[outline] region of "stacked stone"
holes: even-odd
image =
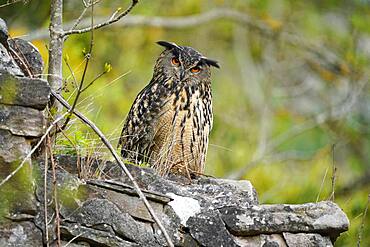
[[[22,168],[10,179],[0,187],[0,225],[0,246],[38,246],[36,245],[23,244],[13,237],[21,235],[23,231],[27,231],[30,236],[36,236],[41,239],[41,235],[33,234],[38,232],[35,224],[29,221],[22,221],[22,218],[28,219],[34,215],[37,209],[34,193],[35,188],[34,183],[34,177],[31,159],[25,159],[30,152],[32,147],[32,142],[36,141],[44,133],[45,123],[44,110],[49,99],[50,91],[47,81],[40,79],[43,65],[41,57],[37,50],[32,44],[20,39],[9,39],[7,28],[4,21],[0,18],[0,181],[2,181],[24,161]],[[18,219],[20,215],[21,223],[16,220],[8,220],[11,215]],[[29,237],[25,243],[32,242]]]
[[[347,231],[349,223],[345,214],[335,203],[328,201],[295,205],[284,204],[268,205],[262,205],[258,203],[257,193],[249,181],[238,181],[205,177],[199,177],[191,182],[179,177],[161,178],[152,169],[128,165],[129,170],[137,181],[158,216],[164,225],[176,246],[253,246],[296,247],[331,247],[341,232]],[[56,160],[61,169],[57,170],[58,183],[65,191],[69,191],[70,197],[61,202],[60,212],[61,216],[61,229],[62,239],[66,242],[74,238],[74,246],[167,246],[164,238],[126,176],[117,168],[117,164],[107,161],[96,161],[89,163],[90,169],[97,171],[102,175],[102,179],[82,181],[76,177],[78,161],[82,164],[88,160],[67,156],[58,156]],[[36,193],[38,201],[42,202],[44,188],[40,185]],[[36,217],[40,220],[37,225],[42,226],[42,217]]]
[[[0,19],[0,163],[1,167],[0,172],[0,178],[2,178],[19,164],[26,156],[30,152],[31,146],[31,141],[43,134],[45,126],[45,119],[43,111],[46,106],[49,99],[50,91],[47,81],[40,79],[40,75],[42,72],[42,59],[36,48],[31,44],[20,39],[9,39],[6,25],[2,19]],[[33,78],[28,77],[30,71],[24,71],[30,68]],[[27,69],[24,65],[27,65]]]

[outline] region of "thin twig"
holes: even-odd
[[[12,1],[8,1],[7,3],[0,5],[0,8],[5,7],[11,5],[15,3],[21,2],[23,0],[16,0]]]
[[[73,25],[70,29],[70,31],[74,29],[78,26],[82,19],[89,7],[92,7],[90,6],[95,5],[101,1],[99,0],[95,0],[97,1],[93,1],[89,4],[85,3],[85,1],[83,1],[84,5],[84,9]],[[69,36],[64,36],[64,41],[66,41]]]
[[[67,114],[66,120],[60,129],[64,130],[65,128],[68,124],[71,118],[73,110],[75,109],[76,105],[81,94],[83,90],[83,85],[87,71],[90,59],[91,59],[92,51],[94,43],[94,37],[93,33],[94,29],[92,27],[90,31],[91,34],[89,50],[87,54],[85,56],[86,60],[85,65],[81,79],[76,96],[73,103],[68,115]],[[94,25],[94,4],[95,3],[91,4],[91,27],[95,26]]]
[[[4,179],[0,182],[0,187],[13,177],[24,165],[31,157],[34,152],[38,149],[43,142],[46,137],[50,132],[56,124],[58,122],[62,120],[67,113],[64,113],[64,114],[55,119],[50,125],[38,142],[26,156],[22,161],[19,166]]]
[[[317,203],[320,197],[322,190],[324,186],[324,183],[326,179],[329,168],[328,166],[325,171],[325,173],[321,183],[319,191],[316,199],[316,203]]]
[[[108,72],[106,71],[104,71],[102,72],[96,76],[93,80],[82,89],[81,88],[81,93],[82,93],[86,90],[91,86],[93,85],[93,83],[105,74]]]
[[[65,31],[63,32],[63,36],[67,36],[73,34],[80,34],[84,33],[107,26],[114,23],[118,21],[123,17],[130,13],[130,12],[135,6],[138,2],[138,0],[132,0],[131,4],[124,12],[117,16],[112,19],[111,17],[109,20],[99,24],[89,27],[82,29],[73,30]],[[92,5],[94,5],[93,3]]]
[[[61,247],[60,228],[60,221],[59,208],[58,193],[57,186],[56,171],[56,167],[55,162],[53,156],[51,143],[49,135],[47,138],[47,147],[50,155],[52,171],[53,181],[53,195],[54,199],[55,213],[56,217],[55,219],[56,227],[57,243],[57,247]]]
[[[135,180],[126,166],[109,141],[97,126],[87,118],[81,113],[76,110],[72,111],[81,121],[87,125],[99,136],[101,140],[106,146],[120,167],[125,173],[133,184],[133,186],[138,195],[148,210],[153,219],[157,224],[164,236],[168,246],[174,246],[174,245],[166,230],[159,219],[156,215],[152,207],[151,206]],[[56,98],[67,110],[71,110],[71,106],[58,94],[52,90],[51,92],[52,96]]]
[[[67,243],[65,243],[67,244],[62,247],[67,247],[75,240],[80,237],[87,232],[83,232],[79,234],[74,237]]]
[[[48,156],[47,152],[45,152],[44,169],[44,215],[45,233],[45,238],[46,246],[48,247],[49,245],[48,220],[48,208],[47,189],[47,179],[48,161]]]
[[[360,247],[361,242],[362,238],[362,236],[365,224],[365,221],[368,209],[370,202],[370,194],[368,194],[368,198],[364,212],[362,218],[361,226],[360,226],[358,238],[357,243],[357,247]]]
[[[332,154],[332,170],[331,183],[332,191],[330,196],[330,200],[333,201],[335,200],[335,189],[336,179],[337,173],[336,175],[337,169],[337,168],[335,164],[335,155],[334,157],[335,145],[337,144],[333,143],[331,148]]]
[[[15,50],[10,45],[8,48],[10,53],[16,61],[19,61],[19,64],[18,64],[21,68],[24,73],[25,71],[26,76],[31,78],[35,77],[30,69],[30,67],[29,63],[22,52],[17,45],[15,41],[13,41],[14,46]]]
[[[124,22],[119,22],[115,25],[122,27],[132,27],[141,26],[174,29],[182,29],[209,23],[214,23],[214,21],[223,19],[228,20],[258,31],[262,36],[273,37],[277,30],[273,29],[262,20],[259,20],[251,16],[244,12],[228,8],[217,8],[209,11],[198,14],[178,17],[165,17],[149,16],[135,15],[127,16]],[[331,52],[327,47],[323,47],[323,45],[310,42],[302,38],[302,35],[296,34],[282,30],[278,30],[280,34],[279,38],[292,45],[304,48],[303,49],[315,54],[329,54],[335,57],[335,53]],[[64,31],[65,36],[66,35],[77,33],[88,32],[90,29],[90,20],[87,17],[80,22],[81,26],[86,27],[79,30],[74,30]],[[25,39],[29,40],[42,39],[47,38],[47,33],[42,29],[29,33]],[[94,20],[104,23],[95,26],[94,29],[102,27],[101,25],[105,26],[114,23],[112,19],[111,23],[106,21],[107,17],[98,17]],[[122,15],[127,15],[128,13],[138,1],[133,1],[133,4],[123,13],[115,18],[113,19],[118,22],[117,18],[122,18]],[[70,28],[73,27],[74,23],[66,23],[65,26]]]
[[[73,70],[71,67],[67,58],[64,59],[64,60],[71,74],[73,81],[72,79],[75,88],[79,87],[77,86],[77,82],[74,71]]]

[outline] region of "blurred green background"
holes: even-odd
[[[350,229],[337,240],[336,246],[355,246],[358,241],[361,225],[364,220],[361,246],[370,246],[370,213],[363,217],[370,190],[370,94],[369,88],[370,42],[370,0],[339,1],[247,0],[224,1],[220,0],[149,1],[142,0],[131,13],[117,24],[95,31],[91,63],[88,69],[86,84],[103,71],[106,62],[114,68],[97,80],[82,96],[77,108],[91,118],[116,145],[126,115],[135,97],[151,78],[153,65],[162,48],[154,43],[159,40],[166,40],[194,47],[205,55],[220,62],[221,70],[214,69],[212,77],[214,113],[214,126],[211,136],[206,169],[206,173],[218,177],[250,180],[258,192],[261,203],[302,203],[330,199],[333,189],[333,174],[335,174],[334,199],[348,215],[351,224]],[[46,63],[48,40],[46,33],[49,21],[49,1],[32,0],[0,8],[0,16],[7,21],[12,36],[31,40],[39,49]],[[57,142],[56,148],[58,153],[75,153],[97,157],[110,158],[98,138],[74,119],[66,132],[69,140],[61,135]],[[84,50],[88,50],[91,34],[69,36],[65,43],[64,56],[79,82],[84,66]],[[102,1],[96,4],[94,12],[96,22],[107,19],[118,7],[127,8],[129,1]],[[217,17],[210,21],[192,23],[182,27],[169,27],[176,17],[183,17],[180,22],[187,23],[187,16],[200,15],[217,9],[222,9],[215,13],[230,13],[228,17]],[[84,9],[82,1],[64,1],[64,21],[66,25],[73,23]],[[64,62],[65,95],[72,102],[74,97],[73,76]],[[165,17],[167,27],[151,25],[153,17]],[[135,16],[146,16],[150,22],[146,26],[133,22]],[[82,19],[89,21],[90,9]],[[242,21],[238,14],[244,15],[246,21]],[[131,21],[131,26],[125,26],[125,21]]]

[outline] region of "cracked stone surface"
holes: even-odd
[[[41,79],[37,79],[24,77],[18,77],[14,76],[8,72],[0,70],[0,103],[10,105],[16,105],[29,107],[38,109],[43,110],[46,106],[49,100],[50,88],[47,81]]]
[[[25,76],[20,68],[9,54],[7,50],[3,45],[4,44],[0,44],[0,70],[3,71],[5,70],[14,75],[21,76]]]
[[[9,130],[12,134],[17,135],[29,137],[37,137],[41,136],[44,132],[45,124],[46,122],[44,118],[43,112],[35,109],[21,106],[16,106],[4,105],[0,104],[0,129]]]
[[[1,225],[0,230],[0,246],[16,247],[23,246],[27,247],[42,246],[42,236],[40,231],[35,226],[31,221],[26,221],[22,222],[14,222],[3,225]]]
[[[269,247],[267,246],[276,247],[287,247],[287,245],[283,237],[279,234],[274,234],[268,235],[264,234],[260,234],[260,235],[245,237],[235,237],[236,243],[237,241],[238,246],[249,247]]]
[[[27,64],[28,69],[34,77],[41,77],[44,65],[42,58],[37,48],[31,43],[27,41],[23,40],[19,38],[13,38],[8,40],[8,43],[12,50],[16,52],[18,56],[14,56],[15,60],[19,67],[23,68],[23,70],[25,70],[24,66],[20,65],[23,63],[16,57],[21,57],[26,61],[22,61]],[[26,73],[25,71],[22,72]]]
[[[270,233],[287,232],[305,233],[314,232],[318,232],[336,238],[342,232],[347,230],[349,225],[348,219],[344,213],[335,203],[328,201],[324,201],[317,203],[309,203],[298,205],[280,204],[282,205],[265,205],[253,206],[248,208],[236,207],[227,207],[220,209],[222,217],[230,231],[239,236],[252,235],[263,233],[272,234]]]
[[[19,161],[24,157],[27,155],[31,148],[30,147],[29,143],[24,137],[12,135],[8,130],[4,130],[0,129],[0,164],[10,164],[14,162]]]
[[[115,204],[106,199],[94,199],[86,201],[69,215],[65,217],[64,221],[70,223],[75,223],[75,227],[79,228],[82,226],[91,228],[96,230],[109,232],[125,241],[131,242],[135,242],[139,244],[147,244],[151,246],[159,245],[155,240],[154,236],[141,225],[136,223],[132,216],[127,213],[123,213]]]
[[[295,233],[297,234],[289,233],[283,233],[283,235],[288,247],[331,247],[333,246],[331,241],[329,237],[323,236],[319,234],[313,233],[303,234],[305,233]]]

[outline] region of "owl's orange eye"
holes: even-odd
[[[191,68],[191,72],[193,73],[197,73],[200,72],[201,68],[196,66],[196,67]]]
[[[180,62],[176,57],[173,57],[171,61],[173,65],[178,66],[179,66]]]

